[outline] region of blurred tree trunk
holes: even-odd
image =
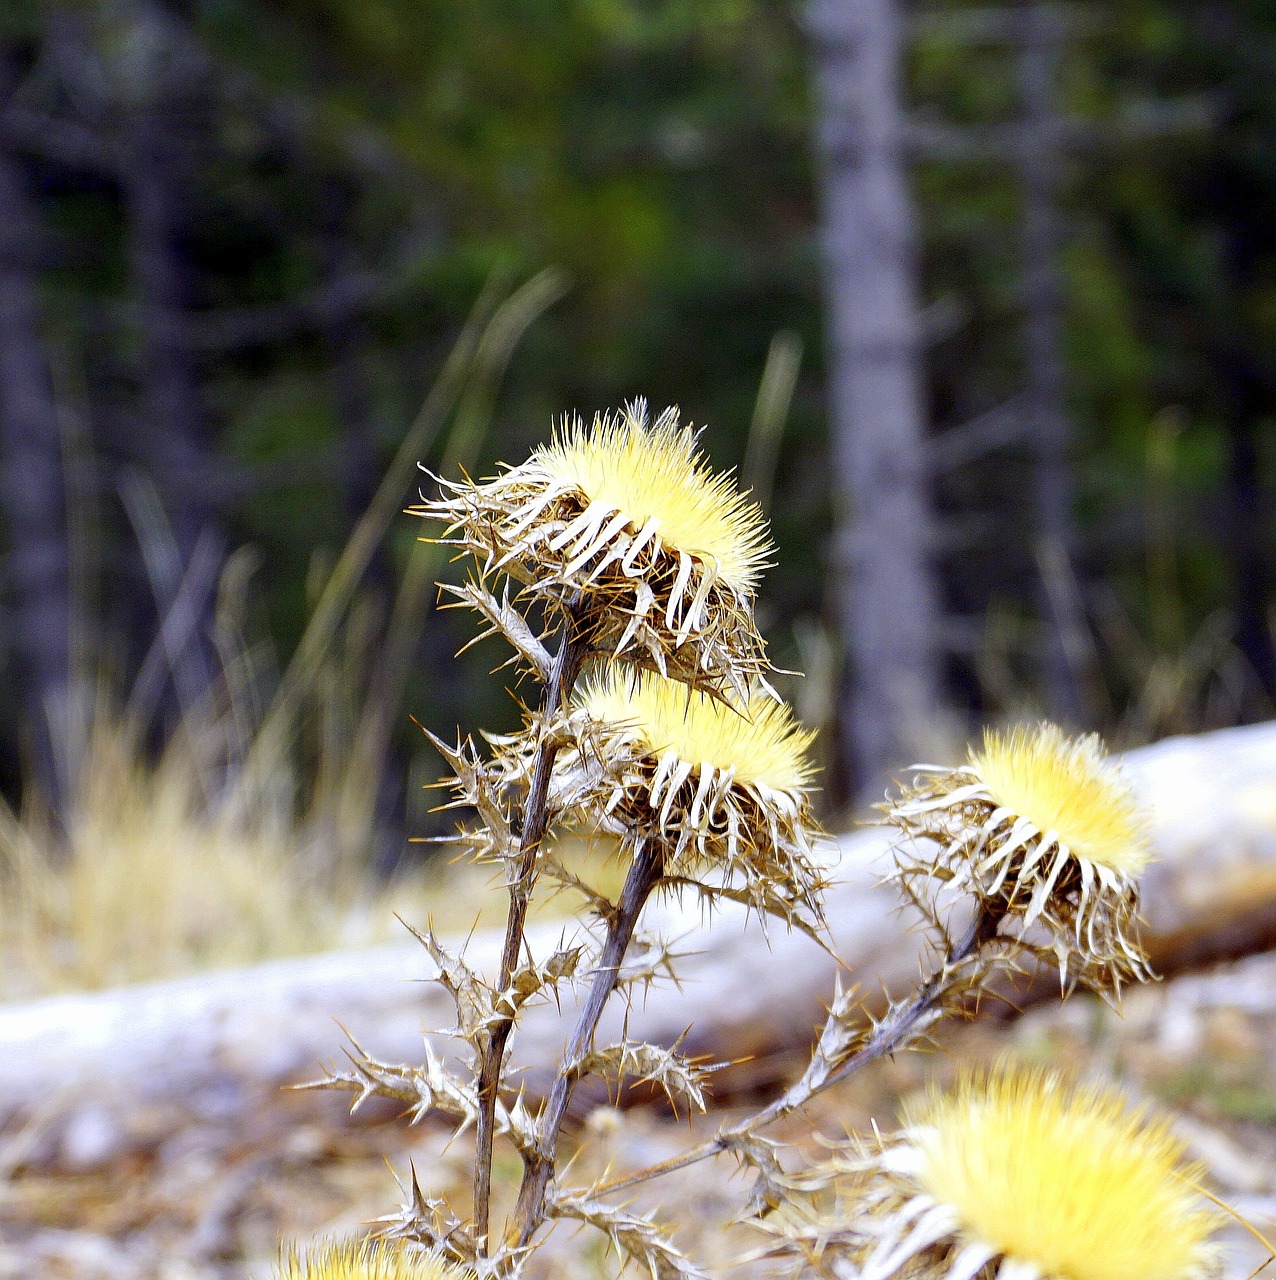
[[[1233,342],[1220,343],[1214,359],[1221,387],[1227,462],[1223,538],[1231,573],[1230,595],[1235,621],[1236,643],[1254,675],[1261,696],[1242,706],[1242,716],[1271,715],[1271,703],[1276,700],[1276,650],[1269,613],[1274,597],[1267,517],[1272,509],[1261,448],[1263,423],[1272,416],[1276,390],[1270,374]],[[1207,188],[1218,217],[1227,294],[1241,299],[1262,269],[1258,249],[1268,231],[1253,210],[1255,204],[1250,186],[1225,165]]]
[[[844,645],[844,671],[838,716],[843,796],[876,792],[891,773],[919,757],[935,736],[939,692],[938,603],[930,557],[932,518],[925,464],[913,215],[906,180],[899,78],[900,22],[893,0],[815,0],[808,11],[818,90],[818,126],[823,165],[823,222],[829,337],[829,377],[835,514],[833,592]]]
[[[1263,516],[1271,511],[1271,497],[1265,491],[1259,436],[1260,426],[1271,405],[1271,388],[1255,377],[1244,361],[1229,358],[1223,369],[1227,463],[1226,502],[1223,534],[1232,576],[1231,589],[1236,631],[1236,643],[1250,667],[1263,698],[1242,706],[1243,716],[1271,715],[1270,704],[1276,697],[1276,659],[1269,608],[1273,600],[1273,581]]]
[[[10,612],[17,675],[21,685],[22,715],[35,780],[56,812],[65,802],[67,785],[60,746],[64,721],[69,712],[71,606],[68,544],[59,424],[49,370],[40,338],[35,254],[38,237],[37,214],[22,160],[8,145],[0,130],[0,467],[0,487],[7,524],[12,606]],[[7,105],[16,77],[11,51],[0,45],[0,108]]]
[[[373,428],[371,387],[366,366],[366,336],[362,319],[353,309],[335,307],[325,310],[320,319],[320,332],[331,359],[333,393],[339,427],[339,480],[348,527],[352,529],[367,510],[378,487],[383,470]],[[353,194],[347,185],[330,176],[321,182],[321,270],[326,281],[337,281],[356,272],[353,257],[345,226],[352,212]],[[385,545],[379,546],[365,575],[387,599],[393,587],[392,569]]]
[[[167,654],[180,705],[188,712],[210,686],[215,670],[209,638],[218,567],[223,558],[216,485],[208,483],[210,443],[200,384],[200,372],[187,327],[192,292],[190,269],[183,239],[186,223],[186,195],[199,143],[197,124],[204,69],[170,29],[168,16],[149,3],[130,8],[129,51],[115,66],[123,102],[124,193],[129,222],[128,246],[137,303],[142,425],[133,444],[135,455],[152,477],[162,499],[176,556],[171,572],[151,576],[161,619],[177,606],[189,613],[175,630],[182,641]]]
[[[1040,662],[1043,701],[1051,717],[1078,726],[1084,718],[1078,670],[1084,645],[1074,583],[1075,543],[1070,448],[1072,435],[1066,400],[1066,376],[1062,337],[1063,283],[1060,259],[1062,232],[1057,200],[1064,158],[1061,146],[1064,123],[1058,111],[1057,88],[1062,31],[1055,7],[1033,2],[1018,14],[1018,62],[1024,124],[1017,156],[1022,199],[1022,274],[1025,306],[1026,388],[1027,424],[1035,455],[1036,561],[1040,579],[1039,613],[1043,632]]]

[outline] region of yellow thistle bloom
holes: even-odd
[[[600,416],[589,430],[578,419],[534,455],[550,478],[583,493],[590,502],[627,515],[635,530],[658,521],[657,534],[666,547],[715,566],[724,581],[739,591],[752,591],[770,550],[764,521],[758,508],[737,492],[729,475],[716,474],[697,449],[693,432],[678,425],[676,412],[670,410],[648,430],[634,412],[613,420]]]
[[[973,1280],[1204,1280],[1219,1274],[1220,1254],[1211,1237],[1221,1220],[1191,1184],[1201,1171],[1181,1164],[1183,1149],[1166,1122],[1129,1109],[1121,1094],[1095,1086],[1067,1086],[1056,1073],[1004,1068],[989,1075],[967,1074],[949,1095],[934,1094],[907,1119],[903,1133],[874,1150],[862,1149],[840,1168],[857,1174],[849,1192],[844,1185],[836,1217],[847,1225],[841,1241],[855,1256],[858,1280]]]
[[[303,1253],[292,1247],[283,1249],[276,1273],[276,1280],[473,1280],[471,1272],[429,1251],[399,1243],[376,1240],[343,1240],[322,1242]]]
[[[811,859],[811,841],[818,830],[810,809],[810,785],[813,769],[807,753],[814,735],[796,723],[786,705],[768,696],[753,697],[744,710],[655,673],[613,668],[583,684],[573,699],[571,718],[577,729],[578,747],[561,755],[561,775],[592,778],[587,793],[576,798],[583,815],[602,813],[607,822],[629,838],[661,840],[671,870],[707,861],[741,872],[754,894],[754,904],[772,909],[779,899],[818,915],[818,893],[823,883]]]
[[[1054,831],[1075,857],[1126,875],[1139,875],[1151,859],[1145,817],[1125,782],[1106,758],[1097,734],[1070,740],[1054,725],[1042,724],[1034,731],[1017,728],[1006,734],[986,732],[982,751],[972,753],[969,768],[1001,806],[1027,819],[1041,832]]]
[[[445,497],[416,509],[419,514],[448,522],[447,541],[472,553],[483,574],[502,570],[523,583],[529,596],[561,602],[576,597],[587,614],[586,631],[594,645],[704,688],[729,685],[741,695],[767,667],[753,619],[754,587],[770,550],[764,517],[726,475],[715,475],[673,407],[649,426],[644,402],[637,401],[618,417],[598,416],[588,428],[578,419],[567,423],[523,464],[482,483],[442,481]]]
[[[902,877],[914,879],[928,870],[977,894],[1026,929],[1039,921],[1051,930],[1062,979],[1075,961],[1079,978],[1092,985],[1119,984],[1124,977],[1148,977],[1147,961],[1133,937],[1138,901],[1137,878],[1152,858],[1146,818],[1117,766],[1107,757],[1097,736],[1071,739],[1053,724],[1042,724],[1036,728],[986,733],[983,744],[958,770],[919,769],[923,779],[885,812],[908,837],[934,841],[938,855],[901,859]]]

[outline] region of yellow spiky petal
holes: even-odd
[[[424,1249],[381,1240],[342,1240],[320,1242],[303,1251],[291,1246],[282,1250],[275,1280],[474,1280],[470,1271]]]
[[[1166,1123],[1130,1111],[1120,1094],[1097,1087],[1067,1087],[1057,1075],[1040,1071],[1003,1069],[989,1076],[967,1075],[949,1095],[934,1095],[912,1119],[907,1131],[919,1190],[954,1213],[956,1247],[981,1244],[1005,1262],[1018,1262],[1030,1273],[1056,1280],[1195,1280],[1210,1273],[1218,1254],[1209,1241],[1219,1219],[1189,1183],[1200,1171],[1180,1166],[1183,1146]]]
[[[729,474],[717,474],[696,447],[693,432],[678,425],[676,414],[665,414],[650,428],[635,414],[597,419],[588,429],[579,418],[563,427],[552,442],[535,450],[533,458],[551,478],[579,489],[589,500],[625,513],[636,530],[654,520],[665,546],[715,565],[722,577],[740,591],[752,590],[768,556],[769,546],[764,518],[758,508],[737,491]]]
[[[1044,723],[1033,729],[1016,728],[1007,733],[986,732],[982,749],[971,754],[970,766],[996,803],[1029,820],[1040,832],[1054,831],[1075,856],[1128,875],[1138,875],[1150,861],[1151,851],[1141,811],[1127,784],[1106,757],[1097,734],[1071,740],[1055,725]]]
[[[586,684],[577,702],[596,719],[628,726],[643,750],[658,758],[669,753],[690,764],[730,773],[737,784],[791,792],[802,791],[810,782],[813,770],[807,753],[815,735],[796,724],[787,705],[771,697],[754,697],[744,714],[725,702],[694,691],[682,684],[647,672],[632,675],[612,668],[600,679]]]

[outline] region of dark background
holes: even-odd
[[[73,809],[98,725],[121,726],[141,760],[183,750],[210,807],[271,805],[396,861],[406,834],[437,829],[417,788],[438,770],[408,715],[443,733],[511,723],[493,644],[453,661],[470,622],[432,609],[437,562],[402,509],[426,480],[405,464],[480,472],[523,458],[564,412],[678,403],[719,467],[736,466],[771,511],[777,550],[760,611],[778,664],[811,672],[784,689],[822,730],[832,815],[926,750],[948,749],[980,723],[1047,714],[1122,744],[1270,715],[1273,694],[1271,469],[1276,376],[1276,4],[1127,0],[1005,7],[864,0],[807,7],[747,0],[385,0],[5,3],[0,8],[0,694],[0,788],[14,808],[47,805],[54,829]]]

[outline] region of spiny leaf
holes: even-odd
[[[547,1209],[553,1217],[574,1219],[591,1225],[606,1235],[620,1254],[645,1266],[653,1280],[708,1280],[707,1274],[697,1267],[669,1241],[652,1220],[578,1193],[557,1193],[548,1200]]]
[[[490,625],[464,647],[466,648],[489,635],[501,634],[511,645],[543,682],[549,680],[552,667],[552,658],[523,616],[510,602],[508,581],[500,600],[481,584],[471,579],[462,584],[440,584],[442,590],[456,597],[456,603],[446,607],[469,607],[481,615]]]
[[[512,1017],[532,998],[540,993],[554,990],[560,982],[571,981],[575,976],[585,950],[583,946],[563,947],[555,952],[545,962],[527,961],[512,974],[510,985],[496,997],[496,1006],[504,1016]]]
[[[779,1160],[780,1143],[755,1133],[744,1133],[733,1137],[729,1146],[744,1165],[756,1174],[749,1201],[741,1216],[751,1218],[764,1216],[789,1201],[792,1191],[801,1183],[785,1171]]]
[[[617,981],[618,989],[625,988],[631,991],[639,986],[647,990],[655,981],[668,980],[678,987],[679,983],[676,970],[677,962],[697,953],[693,951],[676,951],[671,941],[654,934],[641,934],[634,937],[631,947]]]
[[[449,992],[457,1009],[457,1034],[482,1052],[491,1028],[497,1018],[494,994],[490,986],[456,954],[445,948],[431,928],[422,932],[400,917],[400,921],[426,949],[440,970],[435,980]]]
[[[588,904],[590,909],[605,924],[611,923],[616,916],[617,908],[614,902],[560,863],[550,855],[544,855],[542,862],[542,875],[552,882],[560,889],[570,889],[580,894]]]
[[[511,779],[482,759],[470,738],[459,739],[455,748],[422,726],[423,731],[453,771],[453,776],[437,785],[452,788],[455,798],[439,808],[474,808],[482,821],[480,828],[458,832],[458,840],[472,844],[476,858],[505,857],[516,847],[506,797]]]
[[[421,1189],[415,1166],[411,1165],[408,1187],[395,1175],[400,1191],[404,1198],[398,1211],[375,1220],[377,1237],[389,1240],[399,1240],[422,1244],[457,1262],[472,1266],[477,1258],[477,1250],[472,1236],[466,1225],[451,1209],[444,1198],[426,1196]]]
[[[624,1041],[588,1053],[574,1065],[574,1073],[579,1078],[590,1074],[613,1080],[619,1085],[629,1078],[652,1083],[663,1089],[672,1104],[680,1099],[702,1114],[706,1109],[705,1086],[708,1077],[717,1065],[694,1065],[675,1050],[646,1043]]]
[[[456,1124],[459,1134],[476,1121],[478,1108],[474,1084],[457,1078],[439,1058],[427,1040],[424,1047],[424,1060],[421,1066],[383,1063],[374,1058],[351,1038],[347,1069],[328,1068],[324,1077],[292,1087],[301,1091],[327,1089],[351,1092],[356,1095],[351,1107],[352,1113],[372,1096],[387,1098],[405,1104],[411,1123],[416,1124],[432,1113],[446,1116]],[[519,1096],[511,1107],[498,1102],[496,1113],[496,1131],[506,1135],[519,1151],[532,1153],[536,1145],[536,1123]]]

